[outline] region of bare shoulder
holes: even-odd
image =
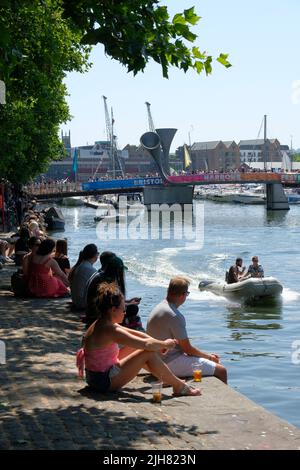
[[[101,326],[96,322],[95,324],[91,325],[87,332],[85,336],[85,345],[88,349],[92,349],[98,347],[104,347],[115,341],[114,325],[109,325]]]
[[[120,338],[135,338],[135,336],[136,335],[132,334],[131,330],[119,324],[117,324],[113,325],[114,328],[112,334],[115,340],[120,340]]]
[[[112,325],[113,330],[113,334],[120,335],[127,335],[129,333],[129,329],[126,328],[119,324],[116,324]]]

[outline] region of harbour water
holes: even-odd
[[[186,317],[189,335],[193,343],[202,350],[219,353],[228,371],[230,385],[276,415],[300,427],[300,288],[299,284],[300,268],[299,236],[300,230],[300,207],[292,206],[289,212],[268,213],[263,206],[221,204],[205,201],[204,206],[204,243],[181,240],[118,240],[99,240],[96,235],[95,210],[84,207],[62,209],[66,220],[66,230],[62,233],[52,233],[55,238],[68,237],[70,259],[73,265],[80,250],[86,243],[96,243],[100,251],[109,250],[116,252],[129,268],[126,275],[128,297],[135,296],[142,297],[140,312],[144,325],[153,306],[164,297],[169,279],[176,274],[187,276],[192,282],[190,288],[191,293],[186,302],[181,308]],[[225,272],[238,256],[242,257],[247,267],[253,254],[258,255],[266,275],[277,277],[284,287],[281,303],[244,306],[209,293],[197,291],[199,280],[206,278],[223,279]],[[195,205],[204,204],[196,200]],[[295,340],[299,342],[296,350]]]

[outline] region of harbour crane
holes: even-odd
[[[148,102],[145,102],[147,109],[148,119],[149,131],[152,132],[156,132],[155,127],[151,113],[150,106],[152,105]]]
[[[117,146],[117,138],[114,134],[114,121],[113,110],[111,107],[111,114],[109,114],[107,103],[107,97],[103,95],[102,97],[104,102],[106,129],[107,139],[110,143],[110,155],[112,170],[113,178],[117,177],[116,176],[116,171],[121,174],[122,177],[124,177],[124,173],[123,168],[121,162],[119,158]]]

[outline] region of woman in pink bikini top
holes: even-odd
[[[91,388],[102,393],[119,389],[135,378],[141,369],[145,368],[160,380],[167,384],[172,385],[174,395],[189,395],[193,396],[201,394],[200,390],[187,385],[173,374],[161,359],[158,353],[164,350],[173,349],[177,343],[173,338],[162,341],[153,338],[145,333],[127,328],[121,325],[124,318],[125,308],[124,297],[116,283],[101,283],[98,289],[96,300],[96,307],[98,318],[88,329],[85,335],[83,347],[77,353],[77,366],[81,377],[85,374],[86,381]],[[119,350],[118,344],[123,344],[123,348]]]

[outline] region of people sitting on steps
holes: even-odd
[[[65,239],[58,239],[56,242],[54,257],[62,271],[63,271],[67,276],[70,271],[70,264],[68,256],[68,249],[67,240]]]
[[[25,255],[29,253],[30,251],[28,244],[31,234],[30,236],[30,232],[27,227],[22,227],[19,232],[19,237],[15,244],[15,262],[16,266],[22,266],[22,261]]]
[[[72,302],[72,309],[80,311],[84,311],[86,306],[85,296],[86,288],[87,283],[90,278],[97,270],[93,265],[98,259],[99,253],[96,244],[88,244],[80,251],[78,259],[76,263],[72,268],[69,274],[68,278],[70,283]]]
[[[176,340],[168,338],[163,340],[156,339],[142,332],[129,329],[121,325],[125,314],[125,301],[124,296],[117,284],[104,282],[98,286],[95,303],[97,316],[97,320],[93,322],[86,332],[83,342],[83,346],[77,353],[77,367],[81,377],[85,374],[86,381],[91,389],[102,393],[119,390],[137,376],[142,368],[146,369],[164,384],[173,386],[173,396],[200,396],[201,390],[188,385],[173,374],[160,357],[159,351],[171,351],[176,345]],[[123,348],[119,350],[119,344],[123,344]]]
[[[186,327],[186,321],[184,316],[178,309],[186,300],[189,293],[189,282],[185,277],[178,276],[171,279],[169,285],[166,299],[159,303],[151,312],[147,325],[147,333],[153,337],[162,340],[170,337],[178,341],[175,347],[161,356],[163,361],[167,364],[170,370],[178,377],[188,377],[193,375],[193,369],[196,362],[202,372],[203,376],[214,376],[227,384],[227,372],[225,367],[220,364],[220,358],[218,354],[205,352],[192,345],[189,339]]]
[[[32,257],[28,274],[28,287],[29,291],[33,296],[42,298],[45,297],[63,297],[69,294],[69,288],[68,290],[69,283],[66,275],[62,272],[57,263],[52,256],[55,246],[55,241],[49,238],[41,242],[36,252]]]
[[[86,301],[86,320],[87,326],[94,322],[97,317],[97,310],[95,304],[95,300],[97,296],[97,290],[100,284],[104,282],[116,282],[124,296],[126,295],[125,278],[125,271],[127,268],[124,264],[121,258],[117,257],[115,253],[108,251],[106,251],[100,254],[101,269],[99,271],[92,275],[87,284]],[[138,306],[141,300],[138,296],[125,301],[126,313],[123,322],[123,326],[137,330],[144,331],[140,317],[138,314],[139,310]]]
[[[32,260],[33,258],[37,253],[39,247],[41,243],[40,239],[34,236],[31,236],[28,242],[28,247],[30,251],[23,257],[22,264],[22,270],[24,277],[24,279],[28,280]]]
[[[12,260],[9,256],[9,245],[8,241],[1,239],[0,240],[0,260],[1,264],[5,264],[7,262],[11,262]]]

